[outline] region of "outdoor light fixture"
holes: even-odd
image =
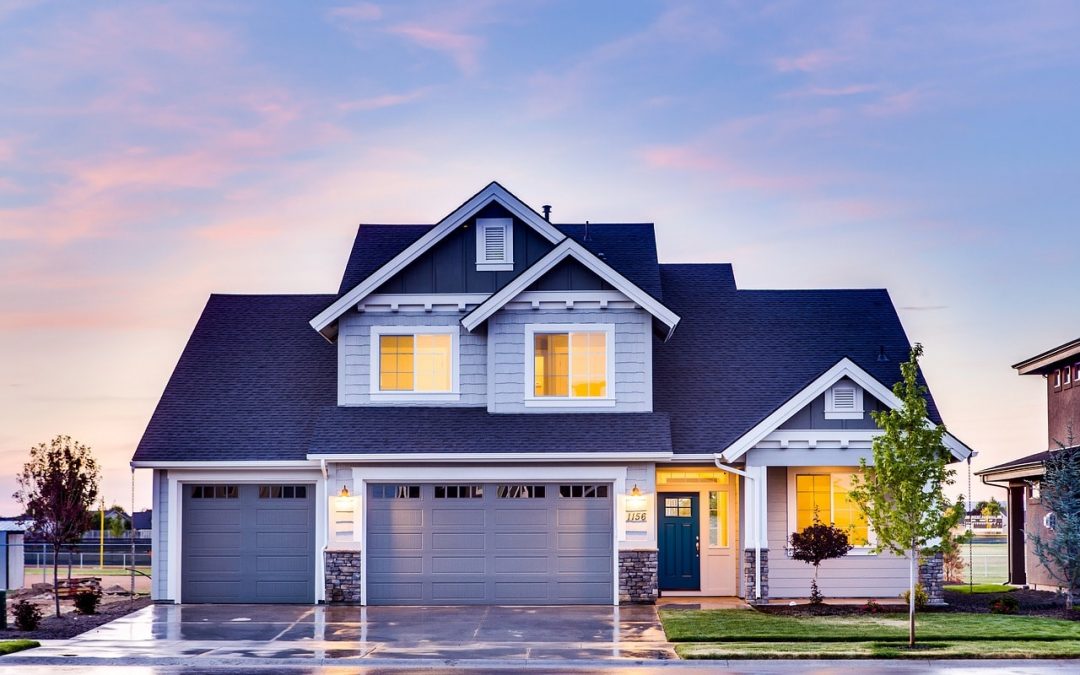
[[[645,511],[647,503],[645,497],[636,483],[626,498],[626,507],[627,511]]]
[[[335,499],[335,503],[337,511],[348,511],[352,510],[354,501],[349,492],[348,488],[344,485],[342,485],[341,491]]]

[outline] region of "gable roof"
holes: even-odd
[[[1055,347],[1017,363],[1012,366],[1020,375],[1024,375],[1036,373],[1040,374],[1047,373],[1063,361],[1076,359],[1080,354],[1080,338],[1079,338]]]
[[[886,290],[737,290],[730,264],[661,264],[660,269],[666,305],[684,318],[679,330],[663,348],[654,350],[654,410],[669,412],[672,420],[672,442],[675,453],[717,453],[727,448],[845,357],[887,388],[900,379],[900,364],[908,358],[910,344]],[[928,395],[928,417],[935,423],[942,422],[932,397]],[[693,364],[693,377],[686,377],[688,364]],[[888,360],[878,360],[881,352]]]
[[[667,328],[665,340],[670,338],[679,321],[679,316],[666,307],[656,299],[632,283],[609,265],[571,238],[566,238],[547,254],[492,295],[461,319],[461,324],[471,333],[493,314],[565,259],[572,258],[582,263],[594,273],[651,314]]]

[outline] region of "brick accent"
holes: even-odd
[[[947,604],[944,599],[944,565],[942,552],[928,557],[922,557],[919,564],[918,579],[928,594],[928,606],[943,606]]]
[[[768,584],[769,574],[769,566],[768,549],[761,549],[761,598],[755,598],[755,549],[745,549],[744,557],[745,600],[750,604],[767,604],[769,596],[769,588]]]
[[[619,598],[621,603],[638,603],[651,604],[656,602],[658,595],[657,571],[658,567],[658,554],[656,550],[628,550],[619,552]]]
[[[325,597],[327,603],[354,603],[359,604],[361,600],[361,565],[362,557],[360,551],[325,551]]]

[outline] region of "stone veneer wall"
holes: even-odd
[[[361,565],[362,557],[360,551],[325,551],[325,602],[330,603],[361,603]]]
[[[628,550],[619,552],[619,597],[621,603],[655,603],[658,596],[658,554],[656,550]]]
[[[755,598],[755,549],[746,549],[744,555],[745,600],[750,604],[764,604],[768,602],[769,594],[768,580],[769,576],[768,549],[761,549],[761,598]]]
[[[918,578],[928,595],[928,604],[934,606],[942,606],[946,604],[944,597],[944,562],[942,553],[938,553],[932,556],[922,558],[919,563]]]

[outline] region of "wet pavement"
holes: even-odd
[[[10,663],[70,665],[115,660],[116,665],[133,662],[167,666],[175,662],[198,668],[199,663],[259,661],[273,660],[283,664],[324,664],[341,660],[398,659],[449,661],[493,659],[510,662],[586,660],[647,661],[676,659],[673,649],[667,641],[653,606],[482,607],[352,607],[244,605],[150,606],[67,641],[44,641],[41,647],[0,659],[0,668]]]

